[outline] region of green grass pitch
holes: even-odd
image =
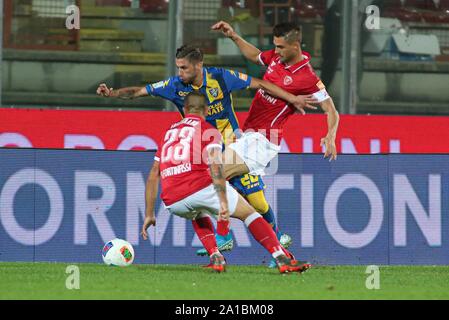
[[[218,274],[197,265],[133,265],[127,268],[110,267],[100,264],[78,264],[80,279],[80,290],[70,290],[66,288],[67,277],[74,275],[66,273],[67,263],[11,263],[1,262],[0,267],[0,299],[177,299],[213,300],[218,299],[282,300],[297,299],[449,299],[449,266],[380,266],[380,290],[368,290],[365,285],[367,279],[366,266],[316,266],[303,274],[292,274],[280,275],[278,271],[261,266],[229,266],[226,273]]]

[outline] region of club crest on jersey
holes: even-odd
[[[219,94],[219,89],[217,88],[211,88],[210,90],[209,88],[209,93],[215,98],[217,98]]]
[[[293,80],[290,76],[286,76],[284,79],[284,85],[286,85],[286,86],[291,84],[293,81]]]

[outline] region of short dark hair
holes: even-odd
[[[190,112],[196,112],[194,113],[202,112],[208,105],[206,96],[202,93],[200,91],[194,90],[187,95],[184,101],[184,106],[189,108]]]
[[[176,59],[181,59],[186,58],[189,62],[194,63],[202,62],[203,60],[203,54],[200,49],[194,46],[186,44],[178,48],[176,52]]]
[[[295,23],[291,22],[286,22],[288,23],[281,23],[274,26],[273,31],[273,36],[278,37],[284,37],[287,42],[291,43],[297,41],[297,42],[301,42],[301,27]]]

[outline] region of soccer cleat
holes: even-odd
[[[287,257],[288,258],[294,260],[296,260],[295,257],[292,252],[288,251],[287,249],[283,248],[283,251]]]
[[[312,266],[309,263],[288,258],[286,255],[281,255],[276,258],[276,259],[279,272],[281,273],[296,272],[301,273],[309,269]]]
[[[277,268],[277,260],[274,258],[272,258],[269,263],[268,266],[268,268],[272,269]],[[284,248],[284,251],[287,257],[290,259],[294,260],[295,258],[293,254],[289,251]]]
[[[272,258],[269,263],[268,266],[268,268],[272,269],[277,268],[277,262],[275,258]]]
[[[225,268],[226,264],[225,259],[221,253],[215,253],[210,256],[210,262],[207,266],[203,266],[206,268],[210,268],[219,273],[226,271]]]
[[[279,241],[281,245],[285,248],[289,248],[292,243],[292,238],[287,234],[283,233],[279,238]]]
[[[215,235],[217,244],[217,246],[220,252],[225,251],[229,251],[233,249],[233,239],[231,233],[227,233],[229,234],[225,236],[221,236],[217,234]],[[204,256],[208,255],[207,250],[203,248],[198,250],[197,249],[196,254],[199,256]]]

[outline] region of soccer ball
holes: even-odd
[[[116,238],[106,243],[103,248],[102,253],[102,257],[105,264],[112,266],[126,267],[132,264],[134,260],[134,250],[131,244],[124,240]]]

